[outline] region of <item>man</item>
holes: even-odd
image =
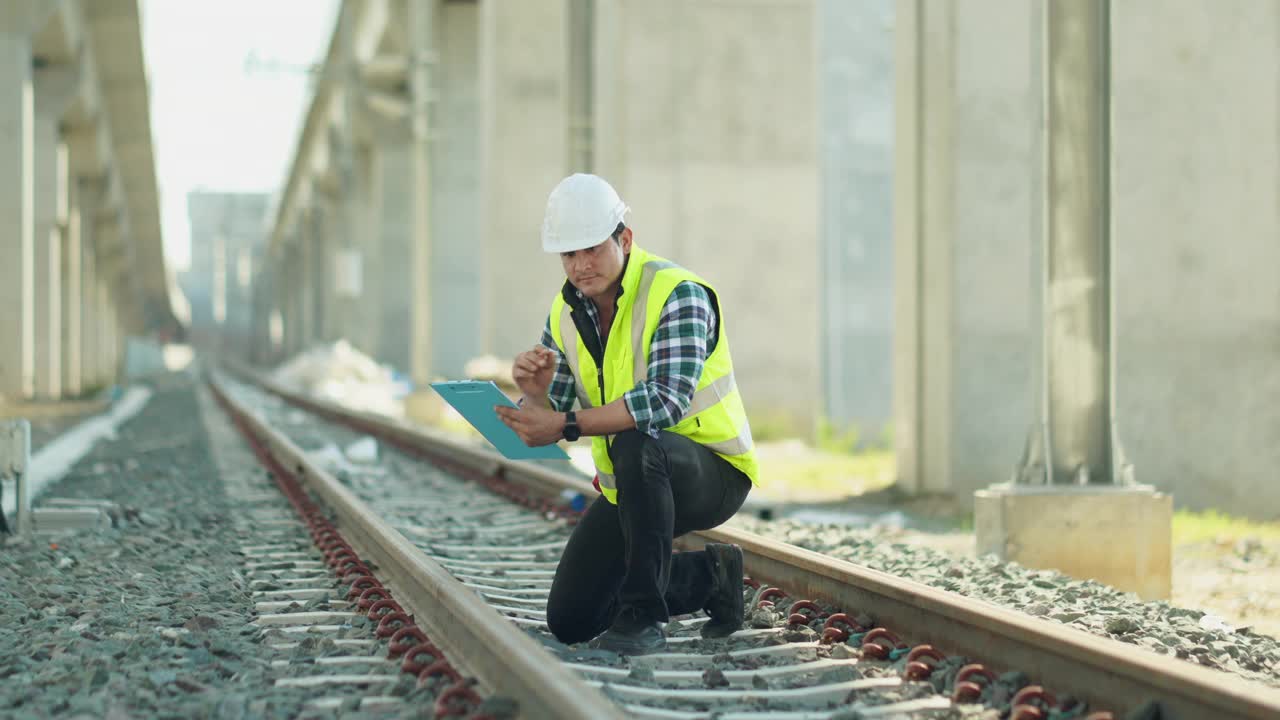
[[[657,652],[667,647],[661,626],[670,616],[706,610],[711,620],[702,628],[703,637],[723,637],[740,628],[743,620],[742,553],[738,546],[713,544],[701,551],[672,554],[673,537],[722,524],[739,509],[759,474],[747,419],[734,378],[724,318],[714,289],[698,276],[633,244],[633,231],[622,222],[629,209],[605,179],[578,173],[562,180],[549,196],[541,235],[543,250],[560,256],[567,280],[553,301],[540,345],[516,357],[512,373],[524,395],[518,408],[498,408],[499,416],[531,447],[590,435],[600,497],[590,506],[571,535],[556,572],[547,607],[548,629],[565,644],[596,639],[591,646],[626,654]]]

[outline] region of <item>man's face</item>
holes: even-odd
[[[559,253],[566,276],[576,288],[589,297],[601,296],[621,277],[626,257],[631,245],[631,230],[627,227],[616,241],[611,237],[596,246],[578,251]]]

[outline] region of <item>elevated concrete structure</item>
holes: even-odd
[[[804,428],[818,403],[819,318],[816,311],[795,316],[789,307],[815,307],[819,296],[817,131],[814,57],[788,50],[814,43],[816,2],[791,0],[691,9],[681,4],[560,0],[425,3],[408,8],[374,1],[345,3],[274,223],[272,246],[295,244],[308,279],[285,279],[276,304],[293,306],[284,294],[302,293],[301,308],[282,312],[286,351],[344,335],[367,353],[407,370],[419,384],[438,376],[460,376],[467,360],[483,352],[509,357],[537,342],[551,298],[564,277],[556,259],[541,252],[536,235],[549,189],[568,172],[591,169],[610,177],[637,210],[633,218],[641,243],[698,269],[719,284],[736,318],[741,382],[758,410]],[[363,279],[355,323],[329,295],[339,248],[358,248]],[[758,249],[813,280],[796,289],[791,279],[746,272]],[[650,101],[626,104],[622,87],[638,98],[677,93],[696,99],[715,86],[758,88],[746,94],[729,89],[674,108]],[[350,240],[336,198],[355,196],[369,232]],[[755,46],[776,48],[743,68],[737,63]],[[772,291],[799,293],[786,308],[767,299]],[[647,70],[649,61],[683,69],[675,75]],[[726,254],[717,238],[737,237],[740,250]],[[685,41],[720,37],[709,53]],[[687,13],[688,25],[666,23],[668,12]],[[732,27],[734,32],[703,33],[709,27]]]
[[[890,373],[901,485],[906,491],[961,496],[1011,476],[1036,418],[1044,309],[1040,295],[1044,211],[1040,3],[1001,0],[967,3],[760,0],[714,3],[554,0],[401,3],[388,0],[347,0],[330,47],[286,186],[273,213],[270,256],[273,293],[262,312],[279,314],[279,353],[297,352],[313,342],[347,336],[364,351],[409,373],[417,383],[461,373],[464,359],[485,351],[508,356],[534,342],[560,277],[558,265],[538,249],[537,230],[548,188],[569,171],[589,170],[609,177],[636,210],[632,220],[641,243],[701,271],[719,284],[733,313],[741,384],[761,427],[785,418],[802,427],[818,413],[860,425],[866,439],[876,439]],[[1114,316],[1113,414],[1121,428],[1143,426],[1126,447],[1143,481],[1200,507],[1223,497],[1229,508],[1270,518],[1280,512],[1280,495],[1267,484],[1280,413],[1257,405],[1278,382],[1268,327],[1277,320],[1263,273],[1280,230],[1275,211],[1275,5],[1267,0],[1240,0],[1237,13],[1206,10],[1192,0],[1132,0],[1112,9]],[[886,42],[893,33],[893,202],[884,194],[888,129]],[[359,293],[336,295],[341,267],[359,266]],[[1203,286],[1219,289],[1192,311],[1176,300]],[[1225,360],[1197,349],[1210,341],[1240,350]],[[888,318],[893,317],[893,372],[885,367]],[[1238,253],[1205,244],[1208,236],[1231,237]],[[1227,44],[1242,17],[1256,29]],[[1154,26],[1162,39],[1139,57]],[[1173,108],[1203,95],[1190,114]],[[1195,220],[1171,223],[1169,207]],[[1152,121],[1145,105],[1169,109]],[[1187,142],[1198,131],[1211,141]]]
[[[179,275],[178,281],[191,307],[190,338],[197,344],[234,353],[246,358],[252,341],[254,313],[253,292],[265,237],[268,197],[259,193],[227,193],[196,191],[188,194],[187,204],[191,233],[191,257],[189,269]]]
[[[119,339],[126,332],[177,335],[178,329],[171,307],[160,237],[145,77],[135,0],[40,2],[17,0],[0,5],[0,107],[0,214],[0,251],[8,260],[0,271],[0,299],[10,310],[0,322],[0,334],[9,339],[0,352],[0,396],[16,401],[34,398],[54,400],[111,383],[119,366]],[[99,306],[105,295],[114,303]]]

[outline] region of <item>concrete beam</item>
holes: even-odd
[[[269,247],[284,242],[284,237],[294,225],[301,209],[311,203],[304,189],[318,175],[325,174],[332,163],[327,137],[331,126],[342,124],[342,110],[339,95],[341,85],[347,80],[343,65],[351,61],[344,54],[340,40],[343,32],[335,32],[331,39],[314,97],[306,117],[268,242]],[[350,51],[357,69],[377,57],[389,28],[394,27],[393,6],[388,0],[369,0],[360,3],[343,2],[338,20],[338,28],[351,27]]]

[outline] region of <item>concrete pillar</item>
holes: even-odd
[[[1133,483],[1132,468],[1123,462],[1115,432],[1112,378],[1110,192],[1110,0],[1047,3],[1044,10],[1045,204],[1043,286],[1044,321],[1040,413],[1013,484],[999,484],[975,493],[975,539],[978,552],[1037,568],[1050,568],[1138,593],[1144,599],[1168,599],[1171,585],[1171,497]]]
[[[375,356],[377,329],[371,319],[376,316],[376,299],[372,286],[376,281],[369,268],[369,255],[377,240],[371,232],[372,194],[372,149],[364,143],[353,148],[352,177],[343,203],[347,232],[344,247],[344,291],[341,296],[343,312],[343,335],[348,336],[353,344],[367,355]]]
[[[482,271],[477,245],[481,230],[480,201],[480,108],[478,90],[479,9],[476,3],[445,3],[440,6],[436,33],[440,59],[437,86],[435,141],[431,146],[432,240],[430,270],[430,327],[436,341],[431,343],[430,365],[434,374],[455,378],[462,377],[466,362],[481,353],[481,293]],[[530,298],[534,305],[540,303],[544,291]],[[529,187],[534,198],[542,191]],[[523,237],[531,242],[532,234]]]
[[[379,360],[408,373],[412,365],[414,294],[408,290],[414,286],[412,180],[412,147],[407,129],[384,128],[379,131],[379,141],[374,160],[373,222],[372,229],[376,237],[376,246],[369,255],[368,271],[376,278],[369,286],[370,304],[374,313],[369,324],[379,327],[374,342],[374,353]]]
[[[314,287],[317,297],[317,340],[326,343],[332,343],[342,338],[341,314],[339,308],[339,295],[336,280],[337,254],[343,233],[338,196],[331,194],[322,194],[317,197],[319,204],[315,231],[316,243],[314,259],[316,274]]]
[[[67,148],[60,137],[59,126],[65,105],[75,81],[65,70],[42,70],[35,75],[34,175],[35,346],[35,392],[37,397],[54,400],[62,396],[62,246],[67,212],[68,174]]]
[[[79,397],[83,390],[83,365],[82,330],[84,259],[81,213],[78,203],[76,188],[72,185],[69,199],[70,207],[62,241],[62,327],[63,331],[62,348],[63,391],[68,397]]]
[[[1112,484],[1122,481],[1113,433],[1111,311],[1112,277],[1110,255],[1110,3],[1106,0],[1084,0],[1072,3],[1048,3],[1045,57],[1046,148],[1044,293],[1043,387],[1041,416],[1031,434],[1030,450],[1017,480],[1031,484]]]
[[[303,351],[319,339],[320,298],[319,293],[320,273],[318,269],[319,241],[316,218],[317,212],[313,206],[300,211],[297,231],[300,260],[299,267],[300,274],[299,283],[301,292],[300,323],[299,341]]]
[[[745,3],[692,3],[681,0],[600,0],[596,3],[595,160],[597,172],[611,181],[634,211],[630,219],[638,244],[698,272],[718,287],[733,342],[734,370],[757,428],[806,429],[819,409],[819,343],[820,267],[818,240],[820,201],[818,145],[817,53],[813,51],[817,29],[816,1],[768,0]],[[530,254],[537,252],[533,226],[512,237],[526,239]],[[544,256],[538,264],[563,277],[556,260]],[[543,283],[538,294],[549,304],[555,281]],[[528,314],[538,313],[537,326],[545,320],[546,307],[531,305]],[[769,272],[760,273],[760,257],[768,258]],[[530,202],[545,203],[545,193],[537,193]],[[541,204],[526,217],[541,218]]]
[[[819,0],[817,31],[820,89],[818,100],[821,129],[821,224],[819,242],[822,277],[820,347],[823,414],[839,427],[856,426],[864,443],[882,443],[892,416],[893,254],[892,227],[893,81],[894,1]]]
[[[81,312],[80,335],[81,379],[82,387],[88,389],[96,388],[101,384],[97,326],[101,321],[101,310],[97,292],[98,280],[96,256],[97,232],[97,215],[101,202],[101,183],[83,178],[78,184],[77,193],[82,264],[81,269]]]
[[[481,278],[481,350],[509,357],[536,344],[553,297],[564,277],[558,259],[541,251],[538,236],[548,193],[566,173],[567,136],[565,0],[531,0],[524,2],[482,2],[479,9],[480,203],[481,243],[478,249],[484,272]],[[646,103],[627,103],[628,112],[642,112]]]
[[[34,254],[33,197],[34,101],[31,64],[31,45],[25,22],[18,22],[19,4],[0,8],[0,87],[5,88],[8,100],[0,104],[0,257],[0,305],[8,310],[0,313],[0,358],[0,396],[13,400],[29,399],[34,393]]]
[[[432,222],[431,133],[433,129],[432,104],[436,81],[434,75],[438,68],[438,56],[435,29],[437,21],[437,3],[433,1],[410,3],[408,7],[409,69],[410,110],[412,237],[412,290],[413,304],[409,375],[421,393],[427,393],[426,385],[431,379],[432,335],[431,276]],[[411,415],[420,403],[414,400],[409,403]],[[484,7],[490,8],[496,3],[484,2]]]
[[[298,353],[302,347],[302,308],[304,303],[301,260],[301,253],[296,234],[291,233],[284,245],[284,264],[281,269],[284,274],[281,299],[284,309],[283,326],[284,352],[287,357],[291,357]]]
[[[1038,293],[1031,290],[1039,272],[1041,174],[1039,170],[1040,39],[1039,4],[1012,0],[961,3],[900,0],[895,7],[894,254],[894,437],[899,487],[910,493],[950,493],[962,500],[994,481],[1010,478],[1033,408],[1031,390],[1040,322]]]
[[[115,331],[118,320],[118,313],[114,303],[114,299],[109,278],[100,278],[98,289],[99,297],[99,306],[101,310],[98,341],[101,375],[102,383],[106,386],[114,385],[118,380],[118,357],[116,353]]]

